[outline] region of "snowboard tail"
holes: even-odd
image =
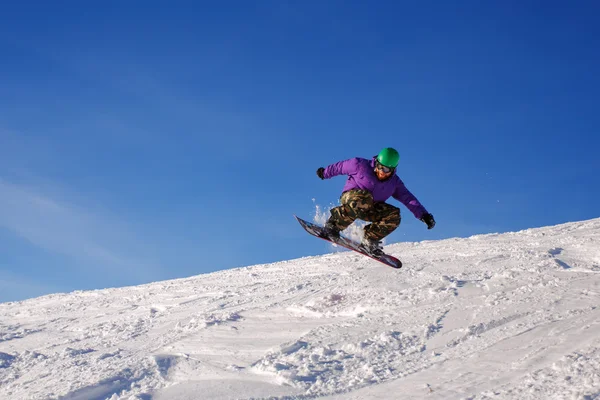
[[[340,235],[339,237],[332,237],[328,235],[325,228],[310,222],[304,220],[296,216],[295,217],[304,229],[310,234],[314,236],[330,242],[371,258],[393,268],[398,269],[402,267],[401,261],[395,257],[387,254],[376,255],[371,253],[361,244]]]

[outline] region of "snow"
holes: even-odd
[[[403,261],[404,267],[398,271],[351,252],[340,252],[131,287],[50,295],[26,301],[0,304],[0,399],[129,400],[254,399],[421,399],[600,399],[600,218],[510,233],[387,245],[385,250]]]

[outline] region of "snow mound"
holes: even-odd
[[[316,398],[351,399],[427,398],[434,399],[600,399],[600,219],[516,232],[391,245],[385,250],[403,261],[404,267],[398,271],[349,251],[218,272],[187,278],[132,287],[52,295],[15,303],[0,303],[0,398],[15,400],[95,400],[288,399]]]

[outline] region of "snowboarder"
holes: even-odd
[[[370,160],[362,158],[354,158],[332,164],[325,168],[321,167],[317,170],[317,176],[322,179],[327,179],[340,175],[347,175],[348,177],[340,198],[341,205],[332,209],[331,215],[324,226],[329,236],[335,238],[357,219],[363,220],[371,223],[365,227],[362,244],[368,251],[375,255],[382,255],[381,240],[395,230],[400,224],[400,209],[386,202],[389,197],[393,197],[405,205],[417,218],[425,223],[428,229],[432,229],[435,225],[435,219],[406,187],[400,178],[396,174],[396,169],[399,162],[399,154],[394,148],[383,148],[379,154]]]

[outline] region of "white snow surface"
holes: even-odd
[[[404,261],[404,267],[398,271],[350,251],[217,272],[188,278],[130,287],[50,295],[25,301],[0,304],[0,399],[131,400],[258,399],[600,399],[600,218],[510,233],[387,245],[384,250]]]

